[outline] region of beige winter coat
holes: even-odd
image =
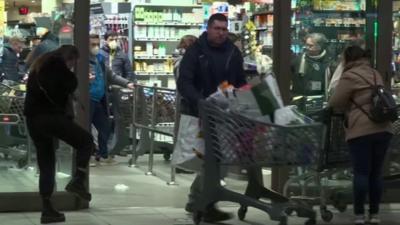
[[[346,140],[347,140],[371,134],[382,132],[392,132],[392,127],[390,122],[382,123],[376,123],[371,121],[357,106],[352,103],[351,99],[353,99],[357,104],[362,106],[369,113],[372,92],[369,85],[360,77],[353,73],[357,73],[361,75],[365,78],[372,84],[374,83],[374,71],[376,75],[377,84],[383,85],[383,81],[381,75],[377,71],[372,68],[367,60],[360,60],[350,63],[344,67],[344,71],[335,90],[333,95],[329,101],[329,105],[336,109],[345,111],[345,113],[348,119],[346,131]]]

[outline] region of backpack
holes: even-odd
[[[371,103],[370,101],[371,107],[368,113],[365,109],[364,109],[352,99],[351,100],[356,106],[359,109],[366,115],[367,115],[370,120],[376,123],[393,122],[398,119],[398,115],[396,102],[392,95],[393,94],[384,87],[384,86],[377,84],[375,70],[374,73],[374,84],[370,84],[368,80],[361,75],[357,73],[353,72],[352,73],[358,76],[370,85],[371,92]]]

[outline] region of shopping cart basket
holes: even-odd
[[[288,208],[295,210],[299,216],[308,218],[307,225],[316,224],[316,213],[306,204],[293,202],[281,195],[263,187],[263,193],[259,192],[258,196],[241,194],[226,189],[220,185],[220,165],[233,165],[246,166],[251,168],[258,167],[295,166],[304,165],[317,167],[323,147],[325,126],[321,124],[290,126],[284,126],[256,121],[233,112],[225,111],[214,104],[206,101],[201,101],[199,106],[205,140],[204,185],[203,190],[196,203],[193,217],[195,224],[199,224],[206,209],[211,204],[220,201],[228,201],[240,203],[239,217],[243,220],[245,211],[249,205],[264,211],[269,214],[271,220],[279,221],[283,225],[287,223],[287,216],[285,212]],[[249,180],[247,190],[252,189],[250,185],[255,184],[262,186],[255,176],[249,176]],[[264,198],[270,199],[273,203],[267,203],[257,199]]]

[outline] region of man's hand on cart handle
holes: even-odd
[[[127,84],[127,88],[132,89],[136,88],[135,87],[135,83],[131,83],[133,82]]]

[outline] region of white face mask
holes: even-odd
[[[90,51],[93,56],[97,55],[99,52],[99,47],[97,46],[92,48],[91,49]]]
[[[110,49],[115,50],[118,46],[118,45],[116,41],[112,41],[107,44],[109,45]]]

